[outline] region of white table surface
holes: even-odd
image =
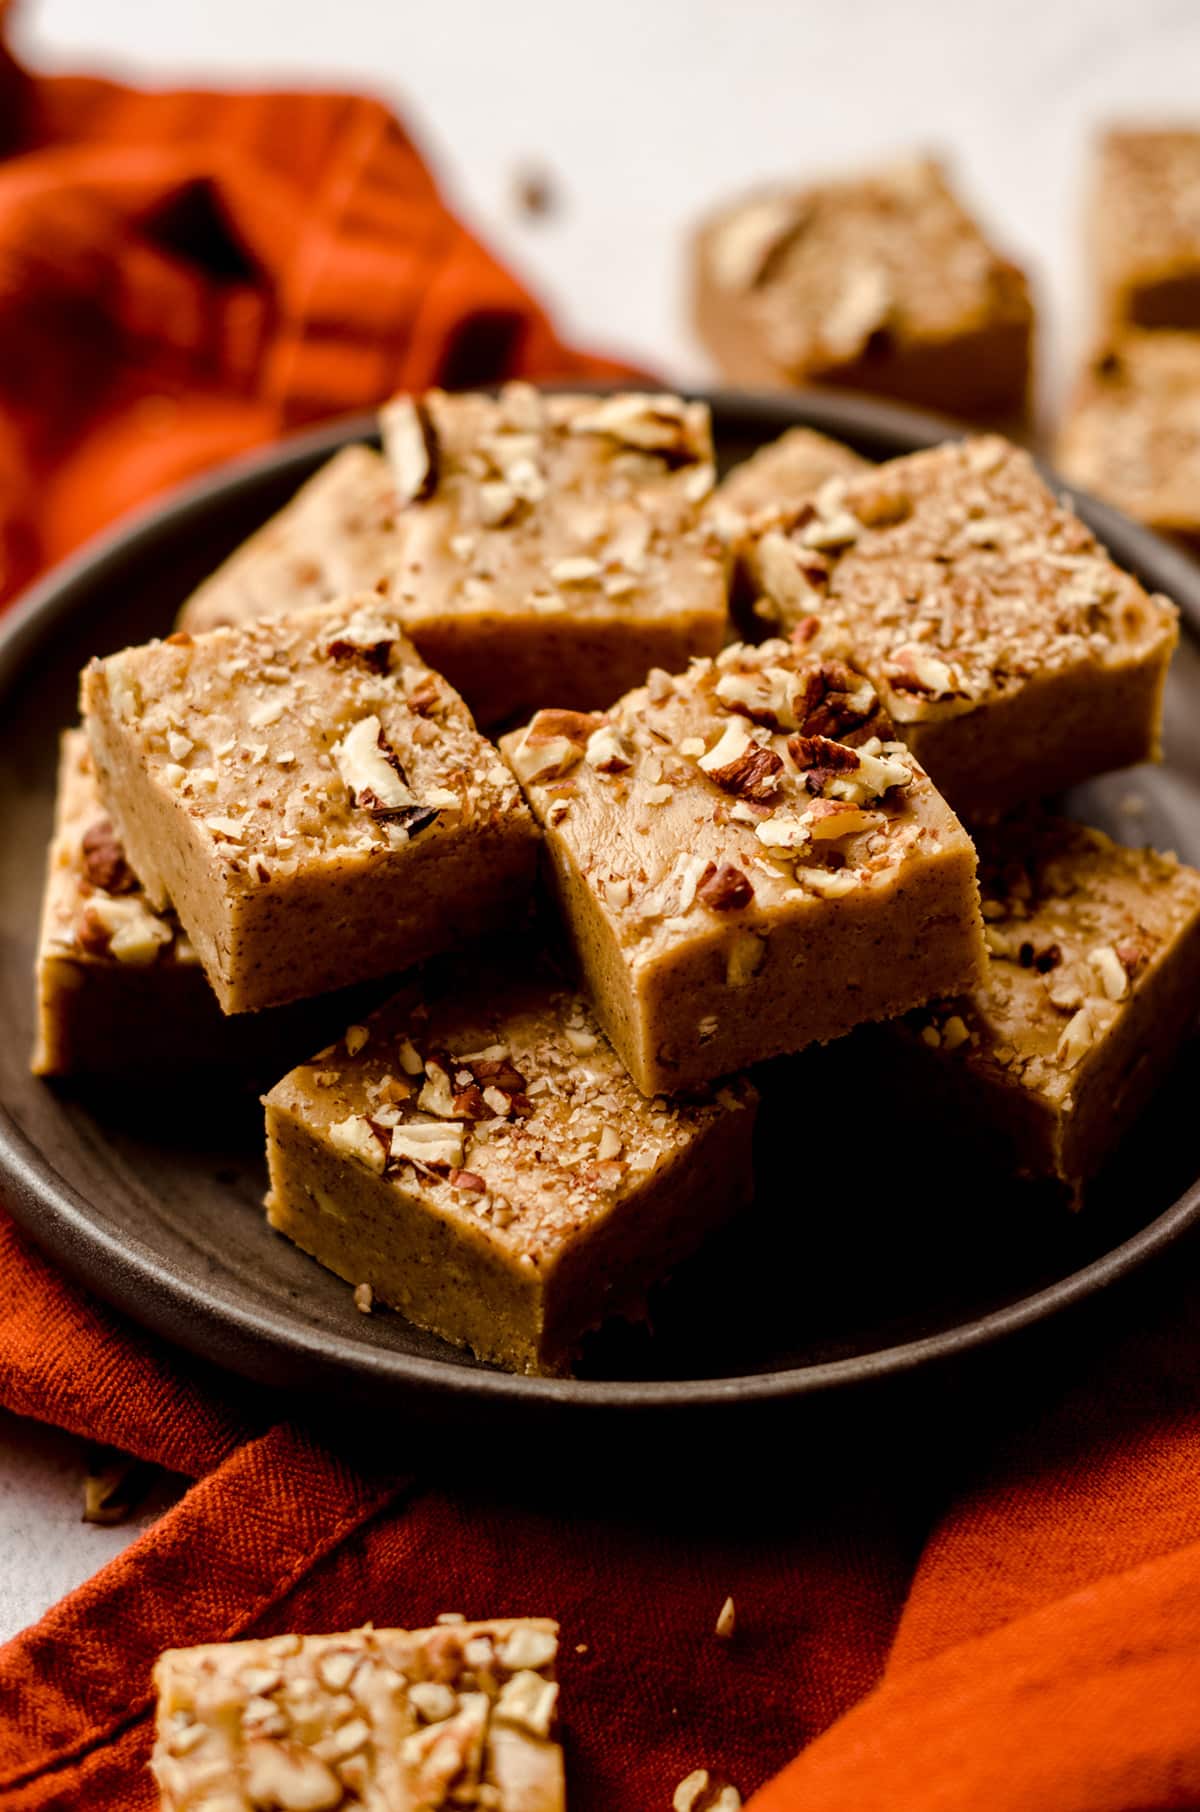
[[[679,258],[686,225],[715,200],[766,177],[867,161],[895,150],[929,146],[953,153],[967,189],[999,241],[1032,269],[1040,289],[1047,396],[1055,393],[1079,341],[1077,208],[1087,134],[1099,119],[1200,116],[1200,6],[1182,0],[1012,0],[986,7],[949,0],[826,0],[607,0],[603,7],[562,0],[335,0],[105,0],[24,0],[16,37],[21,52],[45,68],[102,68],[148,80],[296,81],[368,89],[397,101],[459,208],[552,305],[568,333],[640,360],[683,383],[706,374],[682,317]],[[146,1521],[110,1531],[80,1524],[83,1448],[65,1437],[0,1415],[0,1637],[14,1633],[112,1556]],[[539,221],[522,217],[514,201],[516,173],[532,165],[548,169],[561,193],[561,210]]]

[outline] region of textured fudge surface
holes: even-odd
[[[795,992],[792,1047],[833,1033],[821,1018],[834,989],[804,974],[805,953],[784,941],[771,948],[785,972],[769,977],[763,965],[776,932],[798,935],[816,919],[832,938],[860,907],[871,913],[929,863],[947,862],[947,893],[936,906],[948,965],[969,975],[979,947],[973,852],[959,824],[907,750],[897,743],[870,681],[841,661],[816,658],[779,639],[754,648],[736,644],[677,677],[658,672],[602,717],[544,710],[501,744],[544,826],[576,938],[597,961],[609,962],[639,989],[658,968],[660,981],[678,958],[701,961],[712,974],[675,977],[682,994],[670,1010],[687,1015],[686,1046],[712,1043],[715,1056],[736,1022],[751,1039],[761,1003],[730,997],[762,974],[774,994]],[[858,1017],[871,1018],[914,983],[894,951],[868,975],[858,973],[865,956],[856,949],[847,986],[864,994]],[[627,1063],[631,1052],[613,1028],[614,1003],[594,967],[591,989]],[[680,1058],[689,1079],[705,1053],[691,1048]],[[642,1061],[631,1064],[643,1088],[658,1086]]]
[[[83,678],[84,709],[102,790],[152,901],[171,899],[228,1011],[263,1005],[403,966],[486,922],[488,905],[530,881],[535,831],[515,785],[493,747],[477,734],[463,701],[404,639],[395,607],[371,593],[365,598],[189,637],[186,633],[92,663]]]
[[[390,469],[382,455],[361,444],[343,448],[303,486],[291,503],[244,544],[185,602],[178,621],[182,629],[198,631],[326,603],[351,593],[372,588],[387,575],[395,553],[396,492]]]
[[[1100,141],[1093,177],[1091,234],[1098,275],[1110,317],[1153,327],[1192,327],[1200,325],[1200,131],[1167,127],[1111,130]]]
[[[563,612],[665,612],[675,608],[674,593],[719,602],[721,568],[701,519],[700,505],[714,485],[713,451],[708,407],[669,395],[630,393],[604,397],[543,394],[525,384],[510,384],[496,397],[431,391],[419,402],[400,397],[382,411],[384,438],[401,504],[399,563],[391,591],[419,613],[453,604],[504,607],[550,615]]]
[[[989,959],[985,982],[969,994],[910,1015],[896,1035],[920,1039],[953,1084],[962,1107],[1002,1131],[1019,1168],[1036,1175],[1054,1175],[1076,1187],[1095,1170],[1144,1104],[1200,1009],[1200,873],[1150,849],[1124,849],[1096,830],[1057,818],[1014,819],[979,835],[980,875]]]
[[[969,712],[1035,679],[1081,667],[1120,666],[1176,639],[1178,613],[1165,598],[1148,596],[1135,578],[1115,566],[1087,527],[1046,488],[1028,455],[998,437],[981,437],[892,460],[859,479],[830,482],[789,527],[767,531],[755,549],[754,570],[766,600],[788,626],[816,616],[819,642],[851,647],[879,685],[891,717],[900,725]]]
[[[401,502],[397,567],[388,588],[425,657],[456,684],[484,724],[523,714],[548,701],[588,707],[607,704],[658,662],[681,664],[693,653],[717,651],[726,623],[726,572],[721,546],[701,511],[715,479],[708,408],[670,395],[552,396],[515,383],[495,397],[429,392],[421,401],[400,397],[382,411],[384,437]]]
[[[643,1255],[654,1250],[665,1213],[683,1216],[684,1229],[660,1263],[696,1242],[687,1232],[688,1190],[705,1193],[684,1170],[702,1150],[710,1152],[723,1214],[732,1212],[749,1194],[749,1137],[756,1095],[743,1079],[678,1103],[642,1098],[579,994],[548,976],[445,966],[407,989],[339,1043],[281,1081],[267,1098],[269,1129],[289,1120],[342,1166],[341,1183],[319,1182],[317,1200],[338,1198],[337,1222],[315,1218],[305,1234],[306,1180],[278,1143],[272,1157],[271,1221],[331,1267],[451,1340],[481,1346],[457,1299],[460,1289],[476,1309],[497,1269],[503,1281],[490,1309],[484,1355],[528,1369],[559,1363],[595,1319],[595,1304],[627,1276],[644,1289]],[[401,1265],[393,1246],[402,1199],[422,1212],[443,1244],[423,1297],[419,1264]],[[577,1312],[565,1302],[525,1302],[559,1286],[565,1265],[592,1249],[601,1275]],[[350,1244],[356,1188],[379,1178],[395,1193],[376,1237],[369,1218],[380,1203],[362,1200],[356,1244]],[[736,1169],[726,1174],[710,1134],[724,1140],[735,1121]],[[522,1302],[511,1310],[503,1295],[511,1282]],[[707,1226],[712,1212],[696,1201],[696,1222]]]
[[[153,1768],[165,1812],[329,1812],[358,1806],[373,1812],[418,1812],[451,1806],[491,1812],[562,1812],[565,1796],[561,1748],[555,1738],[557,1626],[545,1619],[453,1623],[422,1631],[364,1629],[336,1635],[300,1635],[168,1651],[155,1667],[158,1708]]]
[[[1066,477],[1157,529],[1200,535],[1200,335],[1162,331],[1127,333],[1092,361],[1078,385],[1058,440],[1058,466]]]
[[[862,176],[757,194],[722,212],[705,231],[702,256],[709,280],[715,288],[739,299],[770,360],[794,374],[827,372],[862,359],[874,337],[887,334],[901,341],[947,342],[964,333],[1005,319],[1027,324],[1031,310],[1022,273],[991,248],[948,184],[944,170],[936,161],[914,159]]]
[[[707,506],[707,514],[724,539],[736,541],[750,526],[763,525],[802,504],[830,478],[868,471],[871,463],[840,442],[811,429],[800,427],[791,429],[735,467],[717,487]]]

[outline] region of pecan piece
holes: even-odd
[[[94,823],[85,833],[82,840],[83,865],[87,880],[96,888],[113,895],[135,891],[138,886],[137,878],[128,864],[123,847],[109,818],[105,816]]]
[[[806,789],[811,793],[819,795],[830,780],[855,772],[861,765],[860,757],[853,748],[824,736],[796,734],[789,738],[787,745],[788,753],[804,775]]]
[[[386,449],[394,471],[398,498],[402,506],[427,498],[436,490],[439,474],[439,448],[436,430],[427,407],[418,399],[399,397],[381,411]]]
[[[733,864],[725,864],[713,869],[702,879],[697,888],[697,897],[711,910],[718,912],[740,910],[749,905],[754,899],[753,885],[745,874]]]
[[[797,701],[797,715],[804,733],[837,739],[843,732],[864,722],[876,708],[877,696],[870,682],[840,661],[832,660],[817,664],[806,674],[803,697]]]

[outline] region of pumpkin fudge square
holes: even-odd
[[[680,1103],[643,1100],[581,998],[560,980],[522,968],[515,947],[508,966],[432,970],[339,1042],[285,1078],[266,1096],[271,1225],[357,1288],[359,1304],[388,1303],[416,1324],[499,1365],[524,1373],[567,1371],[584,1335],[612,1314],[639,1314],[648,1289],[750,1198],[755,1091],[739,1078]]]
[[[437,1807],[475,1808],[482,1812],[563,1812],[565,1797],[562,1749],[557,1739],[557,1625],[544,1618],[479,1622],[449,1621],[422,1631],[365,1628],[337,1635],[292,1635],[166,1651],[156,1665],[157,1719],[152,1766],[165,1812],[345,1812],[359,1806],[377,1812],[430,1812]]]
[[[737,644],[673,677],[660,670],[603,716],[544,710],[501,745],[545,830],[553,880],[598,1016],[635,1080],[647,1094],[687,1087],[768,1057],[839,1036],[861,1022],[894,1014],[945,990],[941,976],[954,976],[953,990],[972,983],[984,963],[973,848],[959,822],[894,733],[871,682],[853,667],[773,640],[754,648]]]
[[[745,564],[767,621],[811,635],[815,647],[854,657],[869,674],[900,734],[956,810],[969,820],[989,821],[1020,803],[1057,792],[1096,774],[1159,757],[1163,684],[1179,632],[1175,607],[1114,565],[1087,527],[1049,492],[1028,456],[999,437],[981,437],[898,458],[858,478],[831,481],[807,504],[751,542]]]
[[[381,454],[364,444],[341,448],[298,492],[291,502],[227,559],[182,607],[177,626],[192,633],[323,604],[376,586],[386,576],[394,553],[398,501],[390,467]]]
[[[397,559],[387,589],[420,652],[461,691],[481,724],[491,724],[527,713],[550,699],[581,709],[607,705],[656,664],[681,665],[694,653],[715,653],[724,638],[727,611],[725,559],[701,508],[715,481],[708,406],[671,395],[632,393],[604,397],[542,394],[526,384],[511,384],[496,397],[431,391],[421,401],[400,397],[382,411],[384,440],[401,506],[397,521]]]
[[[817,383],[851,387],[962,415],[1022,412],[1027,400],[1033,320],[1028,284],[1021,270],[993,249],[952,188],[946,169],[934,158],[909,158],[863,174],[759,191],[721,209],[698,230],[692,255],[692,302],[697,331],[727,379],[754,385]]]
[[[1057,440],[1058,469],[1070,480],[1160,532],[1177,534],[1200,543],[1200,334],[1160,331],[1127,333],[1094,357],[1079,378]]]
[[[1104,329],[1114,329],[1125,324],[1152,329],[1200,330],[1200,130],[1170,127],[1113,127],[1101,137],[1093,165],[1087,224],[1090,266]]]
[[[100,798],[84,732],[72,729],[62,736],[54,835],[51,843],[36,966],[38,1025],[33,1071],[41,1075],[156,1068],[228,1051],[223,1041],[214,1044],[225,1024],[197,958],[172,911],[153,911],[127,859]]]
[[[1058,1179],[1078,1201],[1084,1186],[1153,1094],[1200,1009],[1200,873],[1152,850],[1120,847],[1099,831],[1061,819],[1013,820],[978,838],[989,963],[984,983],[965,996],[913,1014],[885,1030],[907,1050],[907,1071],[924,1103],[988,1138],[1025,1175]]]
[[[499,935],[527,898],[535,871],[536,829],[497,751],[476,732],[461,698],[406,642],[396,608],[371,593],[366,598],[195,636],[184,633],[89,664],[82,678],[82,706],[102,795],[152,906],[173,904],[225,1012],[252,1010],[388,973],[477,935]]]

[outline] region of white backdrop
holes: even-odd
[[[950,0],[611,0],[585,7],[566,0],[103,0],[22,0],[16,38],[23,55],[45,67],[97,68],[154,81],[275,79],[368,88],[398,103],[461,209],[556,309],[561,323],[580,338],[627,353],[683,381],[706,369],[682,322],[679,263],[685,225],[715,199],[761,177],[856,161],[913,145],[947,149],[999,241],[1034,270],[1047,327],[1042,344],[1054,388],[1080,339],[1077,203],[1086,138],[1095,121],[1116,115],[1200,117],[1200,6],[1193,0]],[[81,1452],[71,1443],[0,1417],[0,1637],[15,1630],[102,1563],[130,1533],[79,1526]],[[521,218],[513,202],[515,171],[545,164],[563,193],[562,213],[537,222]]]

